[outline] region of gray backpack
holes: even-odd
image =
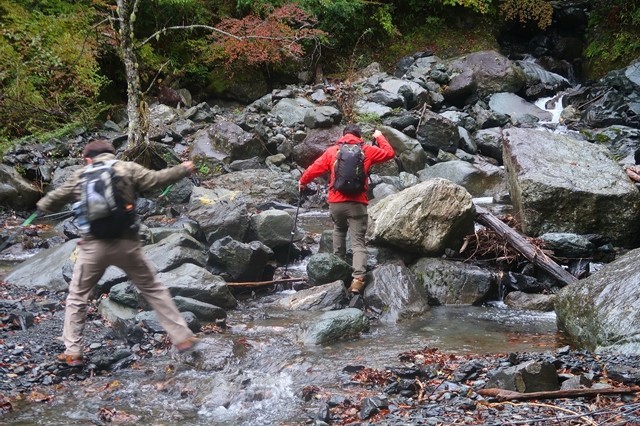
[[[367,177],[364,168],[364,163],[365,155],[362,147],[364,143],[353,144],[341,143],[339,147],[334,165],[334,177],[333,188],[338,191],[348,195],[353,195],[361,193],[364,191]]]

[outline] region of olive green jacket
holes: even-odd
[[[169,168],[157,171],[148,169],[136,163],[128,161],[117,161],[113,166],[116,173],[123,176],[128,176],[134,185],[136,195],[155,188],[165,186],[178,181],[183,178],[189,175],[189,171],[186,167],[179,165]],[[81,196],[80,176],[84,168],[77,171],[66,181],[58,188],[50,192],[44,197],[38,201],[37,206],[38,209],[45,212],[56,212],[62,209],[66,204],[80,200]],[[94,158],[94,162],[114,160],[115,156],[113,154],[106,153],[98,155]]]

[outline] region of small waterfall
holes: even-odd
[[[548,97],[540,98],[535,101],[535,105],[539,108],[549,112],[552,114],[552,119],[548,123],[556,124],[559,123],[561,114],[563,109],[562,102],[563,94],[560,94],[552,97]]]

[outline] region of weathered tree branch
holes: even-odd
[[[596,388],[574,389],[551,391],[544,391],[525,393],[495,388],[481,389],[477,393],[483,396],[495,398],[500,401],[515,400],[547,399],[568,398],[573,398],[587,396],[602,395],[623,394],[636,393],[640,392],[640,386],[635,386],[631,387],[605,388],[600,389]]]
[[[154,33],[141,42],[140,45],[141,47],[150,41],[170,31],[176,30],[197,29],[204,29],[208,30],[212,32],[216,32],[229,37],[233,38],[237,40],[243,40],[249,38],[259,38],[257,37],[240,37],[222,30],[218,28],[212,26],[197,24],[192,24],[194,25],[176,26],[166,27],[159,30]]]
[[[227,282],[226,285],[232,287],[262,287],[277,284],[294,282],[298,282],[307,281],[307,278],[287,278],[285,279],[281,279],[269,281],[249,282]]]
[[[494,216],[486,209],[477,205],[475,206],[477,215],[476,220],[480,223],[492,229],[507,240],[511,245],[530,261],[548,273],[562,284],[567,285],[577,281],[578,279],[564,269],[550,258],[538,248],[532,245],[524,238],[499,219]]]
[[[159,30],[152,34],[139,44],[139,46],[143,46],[152,40],[170,31],[179,30],[201,29],[205,29],[209,31],[218,33],[231,38],[241,41],[254,39],[257,40],[285,41],[286,40],[291,41],[292,44],[304,39],[308,37],[277,37],[258,35],[252,35],[238,36],[228,32],[212,26],[200,24],[195,24],[191,25],[177,26],[166,27]]]

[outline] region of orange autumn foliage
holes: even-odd
[[[282,64],[287,60],[301,57],[304,53],[303,43],[310,42],[318,44],[325,35],[323,31],[312,28],[317,24],[314,19],[297,5],[288,4],[273,10],[264,18],[252,14],[240,19],[229,18],[222,21],[216,27],[232,35],[232,37],[222,35],[218,33],[210,35],[216,39],[216,44],[222,49],[224,58],[228,65],[235,63],[243,63],[250,66],[256,66],[268,64]]]

